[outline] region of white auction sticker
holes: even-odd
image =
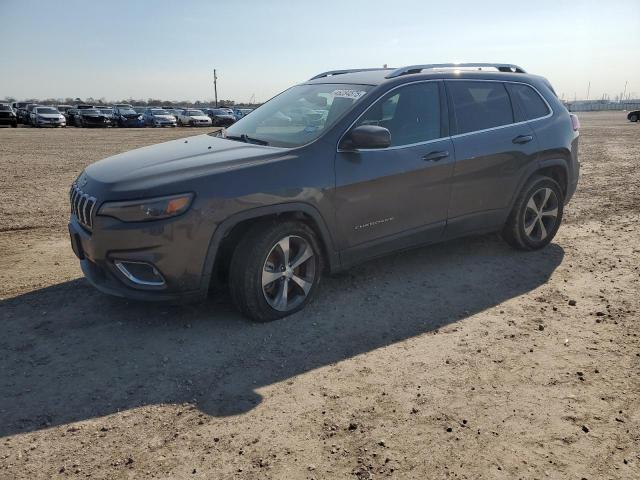
[[[362,91],[347,89],[337,89],[332,92],[333,97],[346,98],[350,98],[356,100],[363,96],[367,92]]]

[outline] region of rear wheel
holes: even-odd
[[[230,265],[229,282],[231,296],[236,307],[246,316],[254,321],[263,322],[271,321],[291,314],[304,308],[315,295],[320,280],[323,267],[322,253],[313,230],[303,223],[288,221],[281,223],[261,223],[252,228],[243,238],[234,251]]]
[[[561,223],[563,213],[564,197],[562,190],[557,182],[551,178],[536,175],[523,188],[503,229],[502,236],[511,246],[523,250],[533,250],[543,248],[552,241]]]

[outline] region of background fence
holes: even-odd
[[[627,110],[640,110],[640,100],[633,100],[633,101],[619,103],[619,102],[584,101],[570,102],[565,103],[569,111],[577,112],[592,111],[601,111],[616,110],[620,111]]]

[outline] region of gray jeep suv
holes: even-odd
[[[315,294],[322,275],[390,252],[480,232],[500,231],[507,242],[522,251],[542,248],[552,240],[561,223],[563,208],[575,191],[578,179],[578,119],[568,113],[545,78],[526,74],[521,67],[505,64],[434,64],[391,69],[360,69],[325,72],[286,90],[226,130],[150,146],[110,157],[87,167],[72,185],[70,229],[72,246],[89,281],[103,292],[143,300],[203,299],[213,284],[228,283],[233,301],[242,313],[256,321],[269,321],[302,309]]]

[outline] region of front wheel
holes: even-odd
[[[544,247],[552,241],[561,223],[563,213],[564,195],[558,183],[552,178],[536,175],[523,188],[503,229],[502,236],[511,246],[523,250],[536,250]]]
[[[252,228],[243,238],[234,251],[230,265],[229,282],[231,296],[236,307],[247,317],[258,322],[268,322],[291,314],[304,308],[311,300],[315,294],[321,277],[323,266],[322,252],[315,234],[307,224],[291,221],[280,223],[261,223]]]
[[[637,122],[639,119],[638,115],[631,115],[629,118],[630,121],[633,122]]]

